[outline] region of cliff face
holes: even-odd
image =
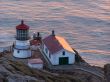
[[[27,65],[20,61],[14,61],[17,60],[16,58],[13,60],[12,61],[13,57],[11,58],[12,57],[5,55],[7,56],[2,55],[0,58],[0,82],[107,82],[105,77],[106,76],[108,79],[109,80],[110,80],[108,75],[110,74],[109,71],[110,73],[109,67],[110,69],[109,65],[105,65],[104,70],[103,72],[102,68],[93,67],[89,65],[82,59],[81,58],[81,57],[78,56],[78,62],[76,62],[77,66],[80,66],[85,68],[92,69],[92,71],[96,72],[97,71],[101,72],[101,73],[103,76],[105,71],[105,76],[104,76],[102,77],[98,77],[98,76],[86,71],[80,69],[75,70],[75,69],[64,71],[65,70],[61,71],[50,71],[44,70],[32,69],[27,66]],[[79,62],[80,58],[81,60],[81,62],[80,60]]]
[[[17,62],[10,60],[5,60],[5,61],[1,59],[0,66],[0,82],[28,82],[26,81],[31,82],[105,82],[105,80],[101,78],[98,77],[86,72],[79,70],[72,70],[74,71],[70,74],[71,73],[66,73],[62,72],[64,73],[58,72],[59,73],[54,73],[44,70],[40,70],[36,69],[36,70],[30,68],[21,62]]]
[[[106,64],[104,67],[104,69],[105,75],[108,81],[109,82],[110,82],[110,64]]]

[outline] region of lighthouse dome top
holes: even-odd
[[[29,29],[29,26],[25,24],[24,23],[23,19],[21,22],[22,23],[17,26],[16,25],[16,29],[21,30],[25,30]]]

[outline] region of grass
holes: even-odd
[[[30,68],[26,65],[21,62],[20,62],[9,60],[8,62],[10,66],[11,66],[15,69],[13,70],[12,68],[12,70],[8,68],[7,69],[13,73],[16,73],[14,72],[19,73],[17,72],[18,70],[20,74],[26,75],[41,79],[45,80],[47,82],[80,82],[82,81],[78,78],[74,76],[65,74],[58,74],[58,75],[48,72],[40,70],[35,69],[37,70],[35,70]],[[35,82],[37,81],[33,81],[31,82]]]

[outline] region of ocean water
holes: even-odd
[[[21,19],[24,19],[25,23],[29,25],[30,27],[30,34],[31,36],[33,32],[37,32],[40,31],[43,37],[49,35],[50,32],[51,34],[51,30],[54,29],[57,35],[63,36],[70,44],[73,48],[75,48],[86,61],[92,65],[102,66],[107,63],[110,63],[110,0],[0,0],[0,46],[1,44],[3,46],[2,42],[11,42],[15,40],[15,26],[19,24]]]

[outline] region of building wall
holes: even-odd
[[[16,40],[15,45],[15,46],[28,47],[30,46],[30,44],[29,40],[23,41]]]
[[[48,49],[45,45],[44,43],[43,47],[44,46],[43,50],[46,56],[50,59],[49,56],[50,53]],[[47,53],[46,51],[47,48]]]
[[[19,58],[26,58],[31,57],[31,50],[22,50],[14,49],[13,56]]]
[[[75,60],[75,53],[74,52],[70,52],[66,50],[62,49],[62,50],[54,54],[50,54],[48,49],[48,53],[47,54],[45,49],[47,48],[44,44],[44,46],[43,50],[45,54],[52,64],[53,65],[59,65],[59,58],[62,57],[68,57],[69,59],[69,64],[74,64]],[[64,52],[62,51],[65,51],[65,55],[61,54]]]
[[[74,64],[75,62],[75,53],[71,52],[68,51],[63,49],[63,50],[60,51],[56,53],[51,55],[51,59],[50,60],[53,65],[59,65],[59,58],[62,57],[68,57],[69,58],[68,63],[70,64]],[[62,51],[65,51],[65,55],[61,54],[64,52]]]
[[[13,56],[19,58],[26,58],[31,57],[31,53],[29,40],[23,41],[16,40],[15,44],[14,53],[13,51]]]

